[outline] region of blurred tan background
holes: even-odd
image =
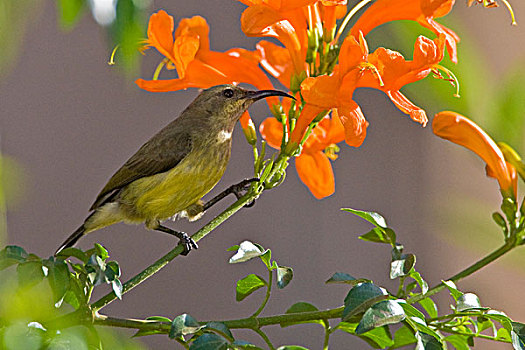
[[[429,127],[422,128],[396,109],[381,92],[360,89],[355,96],[370,123],[367,140],[358,150],[343,145],[339,159],[333,164],[336,176],[336,194],[322,201],[316,200],[300,182],[292,165],[283,186],[263,194],[252,209],[244,209],[199,243],[199,250],[177,259],[148,281],[101,311],[109,315],[139,318],[155,315],[171,317],[187,312],[200,321],[247,317],[258,307],[263,293],[256,293],[240,303],[235,302],[235,282],[249,273],[264,274],[263,266],[256,262],[230,266],[227,248],[249,239],[271,249],[278,263],[294,268],[294,279],[285,290],[275,290],[263,315],[282,313],[296,301],[307,301],[322,309],[340,306],[348,289],[342,286],[323,284],[334,272],[340,271],[367,278],[382,286],[396,289],[397,283],[389,280],[390,250],[385,246],[361,241],[356,238],[370,229],[366,222],[338,209],[345,207],[377,211],[384,215],[407,251],[417,255],[417,270],[433,285],[457,272],[492,251],[502,243],[502,235],[489,217],[499,206],[500,199],[496,181],[485,178],[483,162],[464,149],[436,138]],[[196,89],[164,94],[153,94],[140,90],[115,68],[106,64],[112,48],[103,32],[88,15],[68,34],[58,29],[55,4],[51,2],[19,2],[32,8],[18,56],[11,69],[0,81],[0,144],[2,153],[15,160],[23,172],[17,187],[17,198],[9,200],[7,218],[8,244],[16,244],[42,257],[50,256],[61,242],[83,221],[95,196],[115,170],[151,136],[180,113],[197,94]],[[511,28],[508,14],[502,7],[491,10],[479,6],[468,9],[462,0],[453,9],[464,31],[452,26],[460,35],[465,34],[486,55],[478,57],[497,90],[498,78],[518,60],[525,63],[525,3],[513,1],[520,26]],[[504,311],[512,318],[525,323],[525,306],[522,299],[525,276],[524,249],[517,249],[492,265],[459,284],[460,290],[477,292],[483,305]],[[171,249],[177,242],[172,238],[134,226],[119,224],[92,234],[81,240],[79,246],[85,249],[99,242],[109,249],[112,258],[120,263],[124,282]],[[245,37],[240,30],[239,18],[244,6],[239,1],[154,1],[150,10],[165,9],[178,21],[183,17],[199,14],[206,18],[211,28],[210,38],[212,50],[223,51],[235,46],[253,49],[258,39]],[[238,127],[234,135],[233,155],[226,174],[210,196],[252,174],[252,153]],[[322,346],[322,330],[313,324],[282,329],[275,327],[267,331],[275,345],[296,344],[319,350]],[[331,336],[332,349],[366,349],[367,343],[341,332]],[[197,223],[181,221],[167,225],[192,233],[226,207],[232,198],[212,209]],[[173,348],[174,344],[165,336],[150,336],[139,339],[153,349]],[[142,77],[151,77],[160,56],[150,51],[142,63]],[[264,103],[251,107],[253,121],[259,123],[270,114]],[[509,346],[477,341],[476,349],[505,349]],[[240,338],[261,344],[259,337],[252,332],[237,332]],[[421,103],[431,117],[437,111],[451,108],[448,104],[437,108]],[[446,312],[451,299],[445,294],[440,299],[441,312]],[[491,94],[480,92],[479,101],[490,102]],[[108,291],[106,287],[99,287],[93,300]]]

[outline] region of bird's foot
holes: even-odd
[[[239,199],[247,193],[250,189],[252,182],[257,182],[261,179],[257,178],[249,178],[251,179],[246,179],[242,181],[237,184],[235,184],[230,187],[231,191],[236,197],[238,199]],[[245,208],[251,207],[255,204],[255,200],[252,200],[252,201],[244,206]]]
[[[184,248],[183,252],[180,254],[186,256],[193,249],[198,249],[198,246],[196,242],[189,236],[184,232],[180,232],[181,234],[179,244],[182,244]]]

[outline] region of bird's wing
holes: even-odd
[[[138,179],[150,176],[170,170],[178,164],[192,149],[192,143],[191,136],[187,133],[180,133],[175,136],[167,137],[161,135],[157,135],[150,140],[139,149],[110,179],[97,197],[90,210],[94,210],[110,200],[123,187]]]

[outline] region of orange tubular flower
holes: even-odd
[[[444,111],[435,115],[432,123],[433,131],[436,135],[467,148],[474,152],[486,162],[488,175],[497,179],[504,196],[517,196],[517,182],[516,171],[514,167],[505,161],[503,154],[497,145],[480,127],[470,120],[456,112]]]
[[[344,129],[341,123],[337,117],[330,118],[324,118],[317,126],[310,135],[305,143],[301,153],[295,160],[295,166],[300,179],[317,199],[321,199],[334,193],[335,189],[335,180],[331,164],[329,159],[335,160],[337,156],[333,150],[338,148],[334,145],[344,140]],[[279,149],[281,144],[283,133],[282,123],[272,117],[267,119],[260,125],[260,132],[267,141],[270,146]]]
[[[445,38],[441,36],[433,41],[423,36],[419,36],[415,44],[414,52],[412,61],[408,61],[398,52],[383,48],[379,48],[373,53],[369,55],[368,61],[377,68],[382,79],[383,85],[381,87],[378,80],[372,71],[367,71],[357,85],[360,87],[371,87],[381,90],[387,94],[392,101],[400,110],[409,115],[415,121],[421,123],[424,127],[428,121],[425,111],[411,103],[399,90],[405,85],[425,78],[443,58],[444,54]]]
[[[457,51],[456,44],[460,39],[452,30],[438,23],[433,19],[442,17],[449,13],[456,0],[376,0],[363,14],[354,25],[350,33],[355,36],[361,31],[366,35],[374,28],[388,22],[396,20],[411,20],[416,21],[422,26],[431,30],[437,35],[444,35],[448,52],[452,61],[457,64]]]
[[[338,66],[333,75],[306,78],[301,85],[301,94],[306,104],[303,109],[291,136],[291,143],[299,144],[310,123],[321,113],[333,108],[344,127],[345,133],[345,140],[350,146],[359,147],[365,139],[368,123],[365,119],[360,108],[351,98],[359,80],[365,70],[371,66],[367,63],[368,49],[364,36],[360,35],[359,42],[352,36],[348,36],[341,47]]]
[[[135,82],[140,88],[154,92],[161,92],[174,91],[191,87],[206,88],[219,84],[232,83],[247,83],[255,86],[260,89],[273,89],[271,82],[258,65],[259,54],[241,49],[232,49],[224,53],[211,51],[208,37],[209,28],[204,18],[197,16],[181,20],[173,38],[174,21],[172,17],[162,10],[151,16],[149,21],[147,47],[154,47],[169,60],[166,67],[170,69],[176,68],[179,78],[166,80],[149,80],[139,79]]]

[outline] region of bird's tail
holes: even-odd
[[[84,235],[86,230],[84,224],[82,224],[77,230],[73,232],[57,250],[54,255],[56,256],[58,254],[64,249],[70,247],[71,247]]]

